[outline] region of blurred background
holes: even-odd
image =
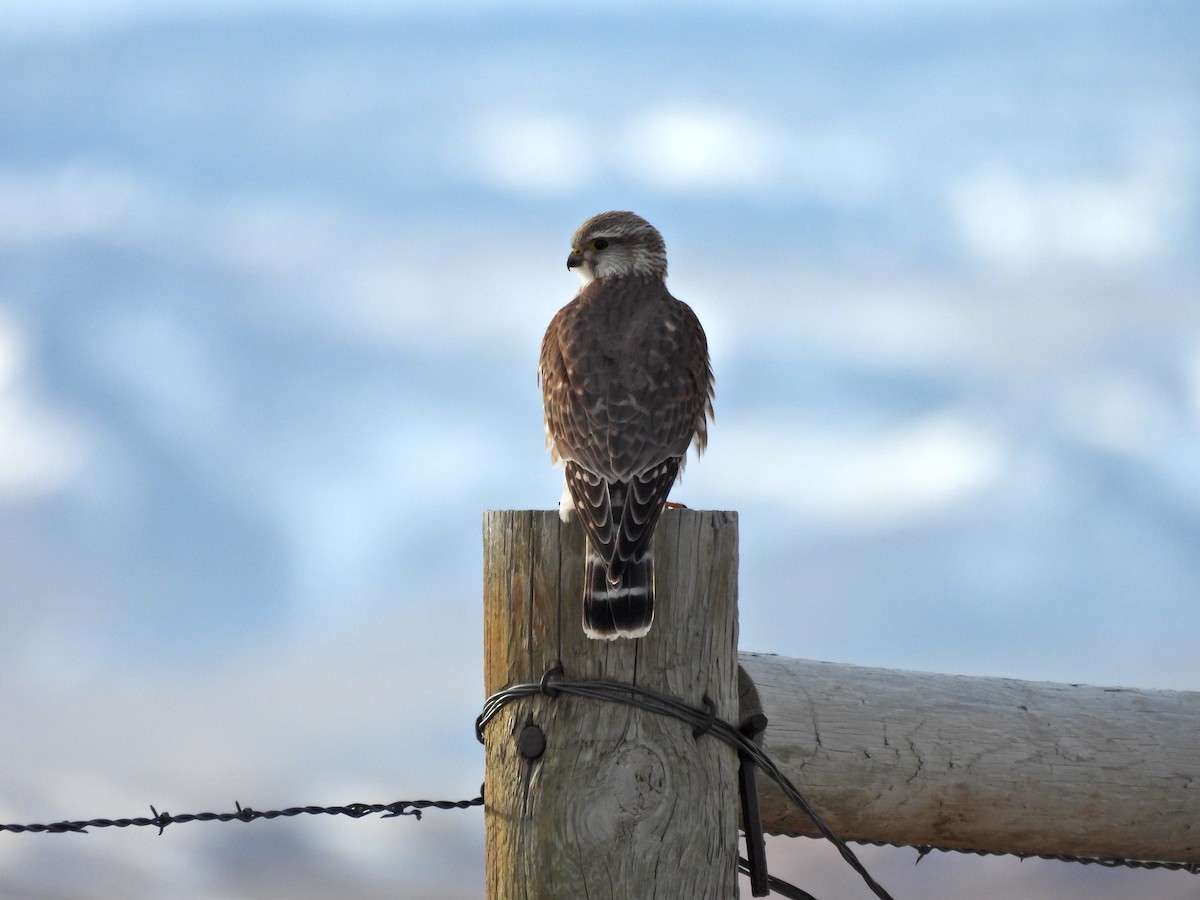
[[[1200,689],[1200,270],[1200,6],[1183,1],[841,0],[568,4],[474,0],[46,0],[0,9],[0,823],[147,815],[149,804],[173,812],[475,797],[484,771],[472,724],[483,698],[480,521],[485,508],[551,508],[561,486],[544,450],[535,365],[543,327],[578,286],[563,264],[574,227],[601,209],[632,208],[661,228],[670,249],[671,287],[706,324],[718,382],[712,444],[672,496],[694,508],[738,509],[740,516],[742,648],[873,666],[1166,689]],[[63,835],[0,835],[0,896],[16,898],[470,898],[483,896],[483,815],[473,810],[380,821],[324,818]],[[1197,876],[1012,860],[865,848],[862,857],[897,897],[1184,898],[1200,892]],[[824,898],[869,896],[833,851],[816,841],[772,842],[772,870]]]

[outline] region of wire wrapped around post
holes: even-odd
[[[488,896],[492,900],[541,897],[637,898],[642,897],[731,897],[737,892],[737,753],[722,742],[692,735],[692,727],[651,711],[575,695],[551,678],[541,690],[542,676],[560,661],[571,681],[606,680],[654,690],[701,709],[707,694],[717,719],[737,719],[737,521],[735,513],[667,509],[654,536],[656,617],[648,636],[635,640],[588,640],[581,627],[584,538],[578,525],[562,523],[556,512],[504,511],[486,513],[484,525],[485,687],[489,696],[516,685],[534,684],[534,692],[507,703],[481,726],[487,749],[485,816]],[[532,759],[522,753],[519,738],[533,724],[545,739],[542,751]]]

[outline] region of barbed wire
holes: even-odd
[[[484,806],[482,787],[480,795],[474,799],[457,801],[433,800],[397,801],[386,804],[353,803],[340,806],[311,806],[294,807],[278,810],[257,810],[235,801],[236,812],[216,813],[211,812],[176,814],[159,811],[151,804],[151,816],[113,819],[108,818],[62,821],[44,824],[0,824],[0,832],[27,833],[68,833],[87,834],[89,828],[158,827],[160,836],[169,825],[201,821],[229,822],[234,821],[250,822],[259,819],[271,819],[304,815],[340,815],[355,819],[382,813],[383,819],[409,815],[420,821],[423,810],[432,808],[441,810],[462,809]],[[781,879],[769,875],[772,890],[791,900],[817,900],[813,896]],[[739,871],[749,874],[749,863],[743,858],[739,858]]]
[[[540,694],[553,698],[561,693],[629,705],[678,719],[692,726],[695,738],[709,732],[753,760],[814,823],[823,836],[834,845],[880,900],[893,900],[888,893],[876,883],[844,841],[836,836],[791,782],[751,737],[715,715],[715,707],[706,696],[704,708],[691,706],[674,697],[634,685],[601,680],[565,680],[561,663],[547,670],[539,682],[514,685],[488,697],[475,724],[476,736],[482,744],[484,727],[505,705],[519,698]],[[23,833],[87,833],[90,828],[158,827],[160,836],[168,826],[199,821],[240,822],[306,815],[338,815],[356,819],[379,813],[384,818],[410,816],[420,820],[424,809],[451,810],[485,806],[482,787],[479,796],[469,800],[404,800],[387,803],[354,803],[338,806],[297,806],[276,810],[257,810],[235,801],[235,812],[170,814],[150,806],[151,816],[112,819],[66,820],[42,824],[0,824],[0,832]],[[1042,853],[1024,853],[922,845],[913,847],[918,852],[917,864],[934,850],[986,856],[1013,856],[1022,860],[1034,858],[1113,868],[1159,869],[1200,874],[1200,863],[1113,858],[1095,858]],[[792,900],[817,900],[813,895],[777,877],[767,875],[770,890]],[[853,840],[860,845],[907,847],[912,846],[883,841]],[[750,875],[751,863],[739,856],[739,871]]]
[[[0,832],[67,833],[88,833],[86,829],[113,827],[121,828],[150,826],[159,828],[159,835],[170,825],[201,821],[236,821],[249,822],[258,819],[271,819],[304,815],[339,815],[357,819],[382,812],[384,818],[411,816],[420,821],[423,810],[432,808],[444,810],[468,808],[485,805],[481,790],[481,795],[471,800],[448,801],[434,800],[397,801],[385,804],[353,803],[341,806],[302,806],[276,810],[256,810],[235,801],[236,812],[217,813],[205,812],[174,815],[165,811],[160,813],[154,806],[150,806],[152,816],[114,819],[98,818],[89,820],[63,821],[45,824],[0,824]]]
[[[1152,870],[1183,871],[1192,874],[1200,874],[1200,863],[1157,860],[1144,860],[1128,858],[1086,857],[1047,853],[1035,853],[1015,851],[983,850],[967,848],[938,847],[926,845],[915,846],[882,841],[861,840],[853,842],[866,845],[911,848],[918,852],[918,863],[932,852],[955,853],[982,856],[1003,856],[1014,857],[1019,860],[1038,859],[1049,861],[1075,863],[1085,865],[1094,865],[1105,868],[1126,868]]]

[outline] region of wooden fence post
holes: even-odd
[[[487,725],[485,799],[487,891],[488,900],[649,900],[728,900],[736,895],[737,833],[737,756],[731,748],[709,735],[695,739],[685,723],[624,705],[564,695],[552,699],[538,695],[510,703]],[[489,511],[484,515],[485,691],[489,695],[511,684],[537,682],[548,668],[561,661],[567,678],[602,678],[662,691],[699,707],[705,694],[715,703],[717,716],[737,722],[737,522],[736,513],[667,509],[655,535],[657,615],[649,635],[641,640],[596,641],[587,639],[580,626],[584,537],[577,523],[563,525],[554,511]],[[530,759],[539,750],[537,732],[544,738],[544,752]]]
[[[764,711],[769,721],[762,746],[837,834],[845,839],[1005,853],[1191,863],[1200,862],[1200,693],[1062,684],[881,669],[742,652],[742,713]],[[767,778],[758,779],[765,830],[775,834],[815,835],[811,821]]]

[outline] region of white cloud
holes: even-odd
[[[871,529],[891,526],[957,505],[997,481],[1004,467],[1007,453],[1003,444],[994,436],[949,413],[919,419],[900,427],[870,433],[820,432],[811,425],[759,423],[725,423],[720,443],[711,456],[739,460],[737,477],[730,479],[730,465],[697,466],[697,480],[715,478],[708,490],[727,491],[743,505],[751,495],[787,504],[833,528]]]
[[[569,119],[551,115],[515,115],[504,118],[492,117],[476,126],[472,142],[472,166],[489,182],[504,189],[556,194],[579,188],[592,179],[597,168],[590,149],[595,145],[584,128]]]
[[[529,335],[529,320],[553,312],[529,303],[529,297],[568,298],[576,283],[559,265],[549,268],[536,236],[520,236],[497,248],[487,222],[450,234],[420,226],[401,228],[392,220],[281,195],[217,194],[185,200],[171,188],[95,160],[79,159],[65,165],[35,170],[0,169],[0,245],[52,244],[82,238],[125,247],[174,267],[193,265],[246,284],[248,300],[261,304],[257,312],[289,328],[301,327],[345,339],[401,344],[439,340],[455,343],[477,341],[500,334]],[[578,153],[568,148],[571,126],[546,121],[512,133],[507,145],[494,133],[491,145],[509,155],[508,170],[493,169],[489,175],[513,189],[556,190],[589,170],[573,162]],[[115,367],[140,372],[147,355],[163,349],[174,379],[196,368],[196,336],[165,312],[127,314],[126,321],[107,323],[131,330],[131,340],[147,342],[137,355],[111,358]],[[531,135],[549,140],[548,149],[521,155],[522,140]],[[162,394],[177,386],[174,382],[142,384],[147,394]],[[486,284],[478,268],[467,264],[490,259]],[[113,346],[128,344],[122,335],[114,335]],[[561,235],[553,250],[555,260],[563,244]]]
[[[69,485],[78,474],[87,456],[87,448],[80,430],[63,417],[48,410],[25,385],[23,376],[28,349],[26,337],[15,323],[0,315],[0,436],[0,503],[21,501],[56,492]]]
[[[1176,415],[1166,398],[1145,379],[1131,373],[1106,372],[1072,378],[1065,384],[1061,400],[1061,420],[1079,436],[1111,451],[1137,457],[1149,456],[1172,441]]]
[[[754,189],[764,187],[771,179],[775,140],[760,123],[739,114],[703,109],[667,109],[641,116],[630,124],[621,145],[629,148],[623,163],[634,176],[657,187],[673,190]]]
[[[836,204],[857,203],[880,196],[893,179],[894,161],[885,145],[867,135],[838,123],[802,131],[787,128],[770,119],[739,111],[690,105],[665,106],[638,111],[626,120],[589,122],[548,113],[491,114],[473,126],[467,144],[471,149],[464,162],[472,176],[503,190],[559,195],[581,190],[611,179],[630,179],[664,192],[772,193],[796,197],[813,197]],[[616,152],[598,154],[598,147],[614,147]]]
[[[1002,166],[961,178],[949,188],[947,203],[961,241],[980,260],[1019,270],[1060,263],[1081,263],[1106,268],[1119,268],[1141,263],[1173,250],[1178,219],[1185,208],[1182,185],[1152,174],[1119,177],[1074,177],[1057,180],[1034,180]]]
[[[83,157],[62,166],[40,170],[0,170],[0,243],[21,244],[102,235],[118,237],[144,232],[147,219],[154,211],[153,188],[126,170]]]

